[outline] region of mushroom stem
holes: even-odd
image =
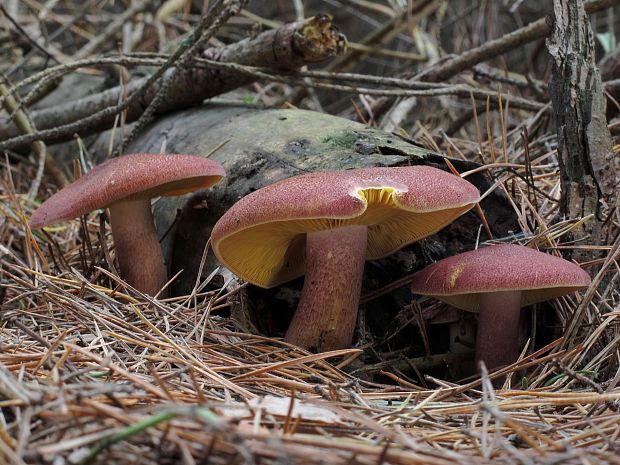
[[[299,304],[285,337],[285,341],[307,348],[311,347],[321,351],[333,350],[347,347],[351,345],[357,317],[367,245],[367,226],[352,225],[318,232],[308,233],[306,240],[306,275]]]
[[[155,227],[149,199],[141,199],[137,200],[125,200],[117,202],[109,206],[110,216],[110,223],[121,276],[126,282],[141,292],[151,295],[156,295],[167,281],[167,275],[163,255]]]
[[[513,363],[518,359],[520,318],[521,310],[521,291],[503,291],[482,294],[480,298],[480,307],[476,345],[476,366],[482,359],[489,370]]]

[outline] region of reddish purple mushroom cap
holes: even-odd
[[[216,224],[212,233],[212,245],[217,256],[229,269],[245,280],[262,287],[272,287],[305,274],[305,234],[351,225],[368,225],[366,259],[375,259],[384,257],[408,244],[433,234],[473,207],[480,197],[477,188],[462,178],[441,170],[426,166],[405,167],[381,167],[328,172],[317,172],[289,178],[255,191],[238,201]]]
[[[431,296],[464,310],[478,312],[480,308],[480,296],[485,293],[521,290],[521,307],[558,297],[588,286],[591,280],[589,275],[577,265],[564,259],[523,246],[511,244],[503,244],[486,247],[452,256],[430,265],[414,275],[411,288],[414,293]]]
[[[124,199],[149,199],[154,197],[179,195],[215,185],[225,174],[224,168],[219,163],[196,155],[174,154],[134,154],[110,159],[96,167],[45,201],[33,214],[30,221],[31,227],[38,228],[61,221],[78,217],[95,210],[103,208]]]

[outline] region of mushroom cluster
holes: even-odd
[[[260,189],[240,199],[216,223],[211,236],[213,249],[219,261],[244,280],[261,287],[270,288],[306,274],[297,310],[285,336],[286,342],[321,351],[347,347],[352,343],[360,296],[365,261],[384,257],[411,243],[435,233],[475,206],[479,199],[477,188],[458,176],[429,166],[384,167],[313,173],[289,178]],[[138,290],[151,295],[160,293],[168,278],[151,211],[150,199],[159,196],[179,195],[214,185],[225,175],[223,167],[214,161],[194,155],[133,154],[109,160],[93,169],[43,203],[31,218],[31,227],[39,228],[102,208],[108,208],[121,277]],[[575,291],[590,284],[590,277],[580,267],[565,260],[522,246],[504,244],[485,247],[444,259],[418,272],[412,279],[412,292],[434,297],[461,309],[479,313],[475,358],[493,368],[512,363],[517,357],[520,308]]]
[[[269,288],[306,274],[299,304],[285,337],[286,341],[307,348],[330,350],[349,346],[352,342],[361,288],[365,260],[385,257],[408,244],[433,234],[473,207],[480,200],[476,187],[459,177],[438,169],[426,166],[356,169],[344,171],[318,172],[292,177],[255,191],[240,200],[227,211],[216,224],[212,233],[212,245],[217,258],[232,271],[245,280],[261,287]]]

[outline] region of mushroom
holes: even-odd
[[[286,341],[303,347],[329,350],[350,346],[354,332],[365,260],[384,257],[406,245],[436,232],[473,207],[480,197],[477,188],[462,178],[429,166],[357,169],[345,171],[317,172],[289,178],[255,191],[238,201],[215,225],[211,236],[214,252],[221,262],[244,280],[264,288],[270,288],[306,274],[299,304],[285,337]]]
[[[217,183],[225,174],[224,168],[217,162],[196,155],[156,154],[133,154],[107,160],[46,200],[33,214],[30,221],[31,227],[36,229],[65,220],[75,218],[97,209],[108,208],[110,213],[110,223],[121,276],[131,285],[140,291],[155,296],[167,281],[167,273],[151,210],[150,199],[154,197],[179,195],[209,187]]]
[[[476,363],[482,360],[488,368],[493,369],[513,363],[518,357],[520,308],[573,292],[590,284],[591,280],[588,274],[577,265],[564,259],[516,244],[503,244],[486,247],[452,256],[430,265],[414,275],[411,288],[414,293],[431,296],[463,310],[479,313],[476,343]]]

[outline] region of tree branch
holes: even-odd
[[[124,93],[131,95],[144,88],[150,78],[132,80],[125,88],[116,87],[95,95],[62,105],[32,113],[32,118],[39,132],[33,135],[19,136],[19,130],[9,121],[0,121],[0,150],[19,147],[39,138],[49,143],[67,140],[76,132],[85,135],[110,127],[116,115],[123,110],[127,112],[127,122],[136,120],[157,94],[160,84],[155,84],[144,96],[129,103],[117,104]],[[292,23],[225,47],[221,51],[208,50],[206,54],[220,60],[233,60],[243,64],[287,70],[294,70],[307,63],[318,62],[342,53],[346,48],[346,40],[325,16],[317,16],[298,23]],[[171,89],[159,104],[155,114],[161,114],[200,104],[203,100],[226,92],[254,81],[256,78],[233,71],[214,68],[189,67],[179,71],[174,78]]]

